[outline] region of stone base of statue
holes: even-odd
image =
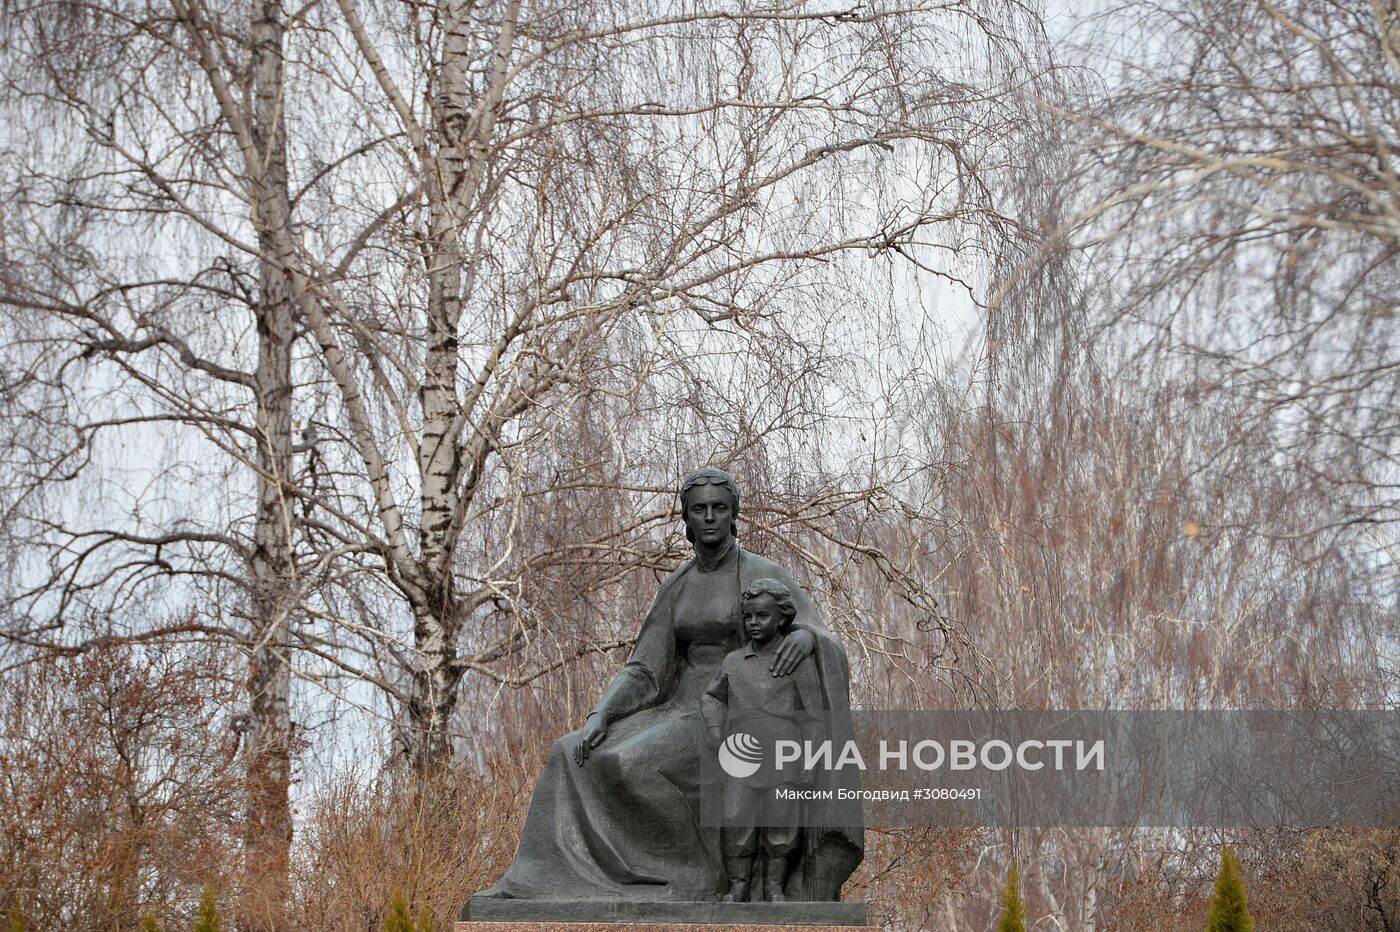
[[[848,929],[868,926],[867,905],[862,902],[822,901],[756,902],[738,903],[670,901],[506,899],[474,896],[464,909],[457,932],[505,932],[509,929],[545,930],[569,926],[568,932],[585,932],[577,923],[586,923],[601,929],[621,924],[637,924],[662,927],[695,925],[716,926],[732,930],[755,927],[774,932],[780,927],[798,927],[811,932],[815,926]]]
[[[881,927],[871,926],[791,924],[608,922],[548,921],[483,921],[479,922],[459,922],[455,924],[455,932],[604,932],[620,929],[630,932],[683,932],[687,930],[702,930],[706,932],[881,932]]]
[[[828,930],[843,932],[882,932],[879,926],[829,926],[793,925],[662,923],[562,922],[523,922],[459,922],[455,924],[455,932],[603,932],[620,929],[630,932],[683,932],[687,930],[702,930],[706,932],[824,932]]]

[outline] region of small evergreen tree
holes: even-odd
[[[1013,863],[1007,876],[1002,897],[1002,913],[996,932],[1025,932],[1025,906],[1019,888],[1019,871],[1017,866]]]
[[[147,912],[143,918],[143,932],[160,932],[159,926],[154,914]]]
[[[384,924],[384,932],[415,932],[414,924],[407,900],[399,889],[395,887],[392,892],[390,910]]]
[[[1240,874],[1239,863],[1231,846],[1225,845],[1222,849],[1220,872],[1216,880],[1208,917],[1207,932],[1253,932],[1253,922],[1247,908],[1247,893]]]
[[[215,887],[210,884],[205,886],[195,924],[192,932],[221,932],[221,921],[217,909]]]
[[[17,902],[16,904],[11,906],[8,917],[9,932],[26,932],[26,925],[21,908]]]
[[[417,932],[434,932],[433,924],[430,910],[425,903],[420,909]]]

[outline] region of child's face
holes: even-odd
[[[755,643],[764,644],[772,640],[779,632],[783,619],[782,610],[772,595],[761,594],[742,602],[742,621],[745,633]]]

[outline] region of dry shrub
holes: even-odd
[[[236,763],[238,739],[228,720],[240,687],[227,677],[232,653],[224,648],[180,645],[107,645],[73,657],[42,657],[7,672],[0,700],[0,866],[0,909],[20,908],[29,928],[80,931],[140,927],[144,912],[172,918],[190,915],[204,885],[235,865],[240,781]]]
[[[1400,833],[1393,829],[1329,829],[1252,831],[1237,846],[1250,909],[1257,928],[1280,932],[1311,932],[1322,929],[1392,932],[1400,927]],[[1196,932],[1205,926],[1211,890],[1219,864],[1218,848],[1197,844],[1159,858],[1153,868],[1114,885],[1108,892],[1105,928],[1155,932]]]
[[[450,928],[470,894],[494,883],[503,874],[514,855],[529,800],[549,747],[538,743],[509,747],[487,760],[484,774],[452,766],[416,776],[399,770],[369,781],[346,777],[319,793],[309,818],[299,829],[293,866],[298,928],[328,930],[381,928],[395,889],[401,890],[415,917],[426,906],[436,928]]]
[[[1400,928],[1400,832],[1393,829],[1329,829],[1266,833],[1256,840],[1254,872],[1245,874],[1250,883],[1250,907],[1259,928],[1295,932],[1318,929],[1352,929],[1370,932],[1392,932]]]
[[[970,866],[985,843],[982,829],[961,827],[945,828],[922,827],[905,829],[867,829],[865,860],[843,889],[843,899],[869,902],[871,922],[889,928],[924,929],[945,927],[955,908],[956,901],[964,892],[963,884]]]

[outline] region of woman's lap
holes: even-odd
[[[572,757],[581,732],[572,732],[555,742],[535,792],[515,862],[497,889],[499,896],[572,897],[586,892],[659,899],[708,897],[722,882],[717,830],[702,828],[699,817],[699,791],[705,742],[703,722],[698,711],[664,707],[641,712],[613,724],[605,741],[579,766]]]

